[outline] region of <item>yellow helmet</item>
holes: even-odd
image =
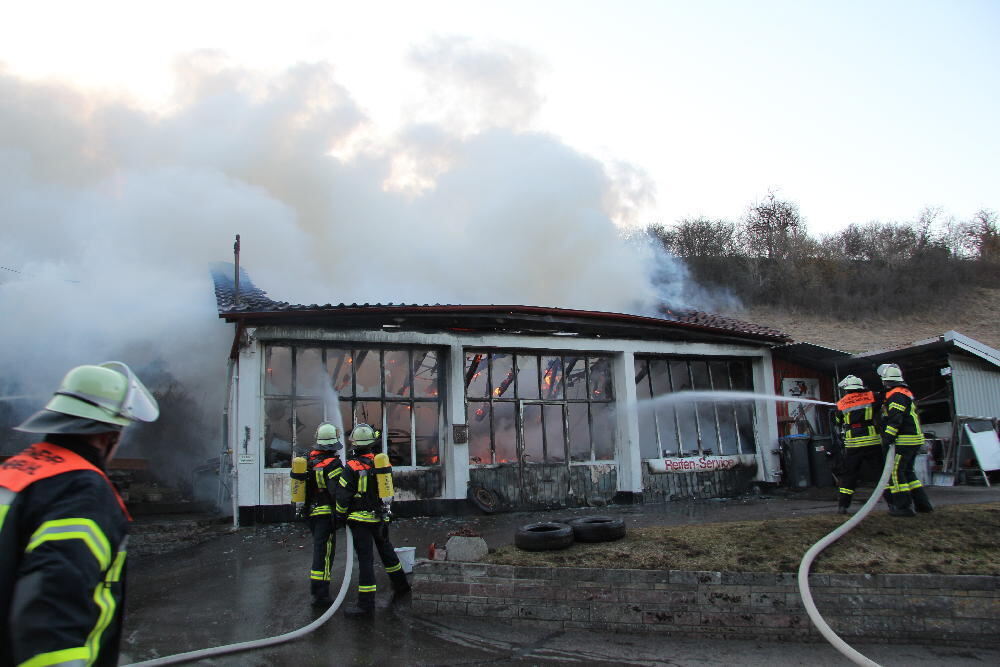
[[[320,424],[317,429],[315,438],[316,448],[320,450],[337,451],[342,445],[340,438],[339,431],[335,425],[327,422]]]
[[[58,389],[43,409],[15,428],[21,431],[36,433],[95,433],[101,431],[118,430],[136,421],[153,422],[159,417],[159,409],[156,400],[126,364],[119,362],[106,362],[99,365],[85,365],[74,368],[67,373]]]
[[[350,439],[355,448],[367,448],[373,445],[380,436],[380,432],[367,424],[362,423],[355,426],[350,436]]]

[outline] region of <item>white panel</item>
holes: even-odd
[[[469,474],[469,457],[468,444],[455,444],[452,425],[465,423],[464,382],[464,353],[461,344],[452,344],[447,351],[446,373],[443,378],[447,385],[444,395],[448,399],[442,405],[445,415],[443,433],[441,437],[444,444],[443,459],[444,485],[441,498],[458,499],[465,498],[468,492]]]
[[[635,361],[633,353],[625,352],[614,356],[613,361],[613,383],[616,413],[616,457],[618,465],[618,473],[617,477],[618,491],[642,493],[642,464],[640,452],[635,374]]]
[[[257,352],[259,343],[254,341],[240,353],[237,376],[234,385],[236,408],[233,415],[233,426],[230,437],[237,464],[238,487],[238,505],[243,506],[254,506],[262,504],[261,493],[261,474],[263,465],[261,447],[261,377],[260,356]]]
[[[949,357],[949,362],[952,369],[952,379],[956,412],[958,416],[971,417],[996,418],[1000,417],[1000,370],[989,364],[952,353]]]

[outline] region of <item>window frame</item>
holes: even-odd
[[[696,435],[696,447],[685,447],[685,438],[676,406],[672,410],[672,424],[661,425],[662,415],[654,410],[651,416],[658,458],[684,458],[696,456],[726,456],[755,455],[759,448],[758,416],[755,402],[748,411],[740,409],[737,401],[718,402],[714,401],[691,403]],[[652,399],[677,391],[673,369],[675,363],[685,363],[688,384],[692,391],[741,391],[754,392],[753,359],[745,357],[636,354],[634,358],[636,385],[642,382],[647,383],[644,392]],[[652,367],[653,361],[665,361],[669,393],[654,393]],[[724,436],[720,410],[731,410],[732,428],[736,451],[723,451]],[[696,388],[693,363],[705,364],[709,388]],[[661,433],[663,427],[672,430],[677,443],[676,451],[668,454],[664,449]],[[717,388],[713,372],[713,363],[726,363],[726,387]],[[733,363],[741,364],[743,377],[749,380],[750,387],[735,388],[734,384]],[[717,449],[703,447],[704,439],[702,435],[709,427],[713,430]],[[713,416],[711,420],[703,419],[703,408],[711,406]],[[645,372],[640,379],[639,367],[642,363]],[[750,434],[752,442],[746,443],[745,432]],[[643,426],[639,424],[640,439],[644,432]],[[749,426],[749,430],[740,427]]]
[[[614,441],[609,448],[612,458],[597,458],[597,447],[595,441],[594,404],[609,406],[608,414],[614,416],[617,402],[611,377],[615,356],[609,352],[567,351],[543,349],[465,347],[463,351],[463,392],[466,420],[470,423],[473,415],[469,404],[480,406],[486,404],[489,415],[489,461],[474,461],[470,452],[469,467],[510,464],[517,465],[547,464],[552,465],[586,465],[615,463],[617,447]],[[561,417],[563,460],[550,461],[545,407],[540,407],[545,461],[525,461],[522,457],[525,445],[524,426],[524,409],[526,405],[561,406]],[[515,459],[497,461],[496,404],[510,404],[514,417]],[[589,457],[585,460],[574,460],[569,425],[569,405],[584,405],[587,409],[587,436],[589,440]],[[568,360],[574,358],[584,361],[584,398],[570,398],[567,390],[565,369]],[[513,392],[509,393],[505,390],[498,395],[499,383],[506,380],[494,377],[494,356],[503,355],[510,358]],[[600,399],[595,399],[592,384],[592,360],[604,360],[609,367],[608,380],[602,388]],[[552,383],[553,390],[547,394],[544,379],[549,376],[551,363],[545,364],[544,359],[559,359],[558,392]],[[482,395],[470,396],[469,388],[482,370],[477,370],[486,363],[487,391]],[[521,378],[522,368],[535,371],[531,377],[538,382],[537,392],[529,389],[529,396],[522,396]],[[476,372],[472,371],[470,360],[476,356],[480,357]],[[522,360],[535,364],[532,368],[522,367]],[[617,436],[617,429],[609,429],[612,439]]]
[[[297,424],[300,405],[322,405],[324,420],[331,420],[330,407],[326,396],[317,394],[299,394],[299,358],[305,350],[319,350],[320,364],[331,390],[336,391],[341,412],[340,419],[344,416],[343,404],[348,401],[351,424],[344,423],[342,438],[345,448],[349,447],[347,435],[356,423],[364,423],[358,419],[358,405],[362,403],[379,403],[380,409],[379,424],[370,424],[380,431],[382,452],[389,452],[388,405],[409,405],[409,464],[394,463],[393,468],[406,470],[439,469],[442,465],[445,432],[444,425],[446,401],[446,349],[441,347],[414,345],[373,344],[350,341],[294,341],[277,340],[264,343],[260,398],[262,408],[270,401],[288,401],[291,423]],[[416,409],[417,404],[433,404],[437,406],[437,463],[417,464],[419,438],[416,432]],[[273,348],[284,348],[290,350],[290,394],[268,393],[269,356]],[[386,352],[406,352],[408,362],[407,396],[386,396]],[[378,395],[357,396],[357,360],[359,352],[378,353]],[[436,356],[436,394],[429,396],[414,396],[418,369],[414,368],[415,352],[433,352]],[[350,394],[345,396],[335,389],[334,384],[343,371],[342,367],[345,359],[351,364],[350,377]],[[293,457],[312,447],[312,442],[301,443],[297,428],[292,428],[291,452]],[[268,470],[289,470],[291,461],[286,467],[269,467],[270,451],[265,438],[262,454],[262,466]],[[331,351],[342,352],[337,369],[330,369]],[[262,409],[262,431],[266,433],[268,418],[266,409]]]

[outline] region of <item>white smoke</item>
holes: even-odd
[[[139,367],[154,361],[181,382],[210,415],[218,416],[231,330],[218,321],[208,267],[212,261],[230,259],[234,234],[242,234],[241,262],[256,283],[274,298],[300,303],[355,302],[517,304],[649,313],[664,295],[654,279],[666,260],[676,280],[687,280],[683,267],[644,244],[625,239],[617,222],[628,222],[653,194],[643,171],[623,164],[607,167],[549,135],[527,130],[543,99],[538,90],[538,62],[515,48],[483,50],[461,40],[439,40],[413,52],[413,63],[425,73],[431,97],[412,102],[415,121],[389,135],[379,133],[327,64],[301,64],[271,75],[248,70],[215,53],[193,53],[178,61],[172,106],[154,113],[124,99],[59,83],[38,83],[0,69],[0,314],[0,394],[49,394],[69,366],[115,358]],[[666,294],[679,307],[683,290]]]

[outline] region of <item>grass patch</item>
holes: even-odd
[[[577,543],[561,551],[525,552],[510,544],[501,548],[484,560],[489,563],[529,566],[752,572],[796,572],[803,555],[813,544],[844,522],[845,516],[817,515],[787,519],[630,528],[627,536],[619,541],[593,544]],[[850,532],[826,548],[814,562],[810,572],[858,574],[863,573],[1000,575],[1000,505],[996,504],[946,505],[933,513],[910,518],[891,518],[883,511],[875,510]]]

